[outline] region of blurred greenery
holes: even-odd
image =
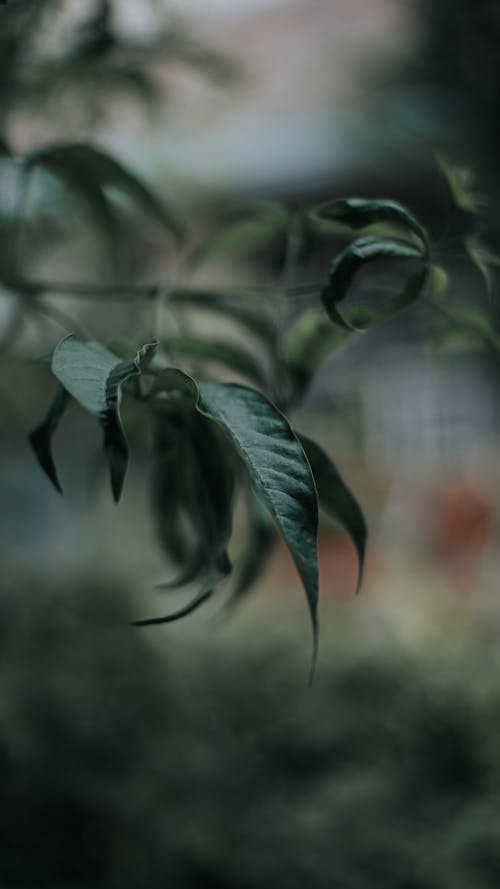
[[[2,886],[103,886],[248,887],[400,887],[406,889],[497,887],[500,872],[499,823],[500,779],[500,680],[493,634],[479,630],[476,638],[436,647],[434,638],[411,650],[385,638],[368,640],[342,623],[323,639],[323,660],[311,690],[303,682],[303,653],[281,621],[280,633],[250,623],[243,631],[220,642],[216,634],[174,636],[167,647],[163,630],[156,638],[126,625],[132,613],[116,583],[69,577],[50,583],[25,574],[23,585],[2,580],[1,610],[0,748],[2,783],[0,880]]]

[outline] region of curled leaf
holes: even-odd
[[[354,241],[330,264],[329,279],[321,294],[322,301],[327,312],[333,321],[348,330],[361,330],[375,323],[388,318],[415,302],[422,293],[428,274],[428,262],[422,250],[404,241],[367,237]],[[366,265],[390,259],[405,260],[411,261],[411,271],[405,275],[402,290],[395,296],[390,297],[380,304],[358,309],[353,313],[353,317],[349,319],[338,308],[353,284],[357,272]],[[421,268],[415,272],[415,260]]]

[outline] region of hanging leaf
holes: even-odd
[[[315,215],[320,219],[329,220],[355,230],[382,223],[394,225],[411,235],[416,235],[426,250],[428,243],[428,237],[425,229],[411,211],[399,203],[392,200],[382,199],[347,198],[349,199],[338,199],[324,204],[315,211]]]
[[[56,143],[30,153],[24,160],[24,166],[28,172],[37,166],[42,166],[59,178],[72,190],[80,195],[88,204],[99,220],[106,228],[113,227],[114,211],[105,189],[114,188],[126,195],[144,212],[170,232],[179,242],[182,238],[182,230],[179,223],[163,203],[142,182],[138,177],[112,157],[101,150],[85,143]]]
[[[193,360],[214,362],[227,367],[250,380],[261,388],[267,388],[267,376],[256,359],[246,350],[242,346],[233,344],[221,339],[214,339],[210,340],[184,336],[169,336],[162,339],[162,344],[168,353],[178,358],[185,357]]]
[[[470,259],[482,277],[487,295],[491,298],[493,290],[494,279],[492,269],[500,267],[500,257],[482,243],[478,235],[469,235],[464,241],[466,251]]]
[[[193,379],[177,369],[167,369],[160,374],[163,390],[176,390],[192,400],[203,415],[220,423],[230,436],[248,469],[254,491],[271,513],[290,551],[304,586],[311,616],[314,642],[313,665],[316,657],[317,645],[318,566],[317,559],[317,534],[318,512],[316,489],[309,465],[301,445],[283,414],[260,392],[237,384],[203,383],[197,385]]]
[[[427,261],[421,250],[403,241],[368,237],[355,240],[330,264],[329,280],[321,295],[322,301],[331,319],[336,323],[348,330],[358,330],[366,328],[372,324],[388,318],[415,302],[421,294],[427,279],[428,269]],[[377,306],[364,307],[356,310],[350,320],[340,313],[338,306],[345,297],[353,283],[357,272],[368,264],[388,259],[407,260],[412,261],[412,271],[406,275],[403,290]],[[415,260],[419,262],[421,267],[416,273],[414,269]]]
[[[54,399],[44,420],[29,434],[29,440],[41,467],[57,490],[62,494],[62,488],[59,481],[52,453],[52,438],[67,407],[69,400],[69,393],[62,387]]]
[[[251,588],[259,578],[275,546],[277,537],[276,529],[268,514],[260,503],[251,492],[246,510],[246,514],[248,526],[245,531],[245,547],[239,563],[235,583],[226,607],[231,607],[237,604]]]
[[[286,346],[286,360],[289,371],[299,392],[303,392],[326,359],[347,343],[352,333],[332,324],[322,311],[317,309],[310,309],[303,313],[291,328]]]
[[[367,534],[366,523],[361,509],[350,490],[345,483],[332,460],[322,449],[319,445],[304,435],[298,435],[299,439],[308,458],[317,488],[320,504],[331,517],[338,521],[351,537],[357,552],[359,564],[357,588],[358,593],[362,583],[364,568]]]
[[[67,391],[87,410],[99,420],[104,432],[104,448],[109,465],[113,495],[116,502],[120,498],[128,461],[128,448],[120,417],[121,386],[132,376],[140,373],[143,362],[147,363],[158,344],[146,344],[137,354],[133,361],[122,361],[98,343],[81,341],[72,334],[62,340],[55,349],[52,361],[52,371]]]
[[[192,613],[211,597],[215,589],[230,573],[231,569],[231,565],[227,556],[222,556],[206,578],[201,588],[191,600],[186,605],[179,609],[164,616],[136,620],[131,622],[132,625],[137,627],[156,625],[175,621]]]

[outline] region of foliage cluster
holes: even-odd
[[[49,140],[18,157],[10,146],[9,128],[22,101],[48,100],[53,83],[95,94],[109,84],[155,96],[146,60],[161,51],[200,65],[221,77],[230,70],[219,58],[174,33],[139,49],[123,41],[114,30],[112,4],[103,1],[60,56],[26,65],[34,34],[53,4],[14,0],[0,11],[2,41],[3,167],[14,197],[2,220],[1,282],[5,292],[15,297],[14,329],[7,330],[3,347],[10,348],[27,312],[55,318],[68,334],[41,357],[49,363],[59,388],[46,416],[29,436],[38,460],[56,488],[61,489],[52,454],[52,438],[68,406],[74,401],[100,422],[115,501],[120,497],[127,467],[128,447],[120,415],[122,396],[136,403],[150,424],[153,439],[154,511],[159,537],[173,575],[166,588],[197,586],[194,596],[177,612],[136,622],[142,624],[170,621],[195,610],[231,572],[229,553],[234,503],[246,497],[248,522],[247,547],[241,555],[232,590],[233,602],[247,591],[259,573],[279,531],[292,554],[307,596],[316,647],[318,594],[317,533],[319,506],[341,523],[353,539],[359,557],[361,582],[367,530],[360,508],[332,460],[317,444],[294,430],[292,414],[326,359],[358,332],[388,319],[424,298],[441,301],[448,282],[424,225],[403,205],[388,199],[337,198],[318,207],[295,210],[269,202],[256,202],[202,234],[116,157],[89,141]],[[111,262],[108,280],[55,281],[29,272],[58,245],[66,246],[65,216],[69,192]],[[152,308],[146,330],[131,329],[126,339],[109,341],[86,335],[85,319],[67,311],[67,304],[77,297],[125,308],[140,299]],[[188,283],[207,261],[241,255],[263,269],[271,256],[276,273],[265,281],[237,287],[194,287]],[[141,227],[154,229],[162,252],[169,257],[168,281],[149,283],[141,257]],[[351,239],[315,281],[304,280],[304,271],[317,243],[336,245],[342,232]],[[53,229],[28,204],[34,181],[52,211]],[[461,327],[496,347],[495,336],[464,316]],[[136,242],[136,267],[123,272],[122,258],[133,238]],[[487,273],[489,257],[471,240],[471,258]],[[220,334],[208,337],[202,326],[208,317]],[[448,170],[450,181],[466,196],[462,183]],[[63,309],[50,300],[54,295],[66,298]],[[475,207],[465,210],[475,226]],[[446,319],[448,310],[440,302],[438,309]],[[30,257],[22,250],[30,239]]]

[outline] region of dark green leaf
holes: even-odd
[[[91,205],[91,209],[107,227],[111,224],[113,214],[110,201],[105,191],[108,187],[115,188],[129,197],[147,214],[164,227],[179,240],[183,237],[180,225],[163,203],[145,186],[139,178],[111,156],[93,146],[83,143],[57,143],[32,152],[25,159],[24,164],[27,171],[37,166],[42,166],[64,181],[67,186],[78,194]]]
[[[227,556],[222,556],[218,561],[206,578],[201,588],[194,597],[187,604],[178,610],[164,616],[136,620],[132,622],[132,626],[148,626],[172,622],[191,614],[210,598],[214,591],[216,586],[224,580],[229,574],[231,570],[231,565]]]
[[[318,505],[315,485],[308,462],[301,445],[283,414],[261,393],[247,387],[234,384],[202,383],[198,386],[193,379],[175,368],[162,372],[162,385],[167,390],[176,389],[194,401],[202,414],[220,423],[230,436],[248,469],[254,491],[271,513],[291,553],[304,586],[312,620],[314,641],[313,664],[316,656],[317,644],[318,567],[317,546]]]
[[[388,223],[413,234],[417,236],[424,246],[427,248],[428,240],[426,231],[415,216],[404,206],[394,201],[386,199],[377,199],[349,198],[334,200],[323,205],[315,212],[319,218],[329,220],[355,230],[382,223]]]
[[[227,604],[230,607],[237,604],[251,588],[259,578],[273,550],[277,538],[276,529],[274,525],[260,503],[252,494],[246,511],[248,526],[245,532],[246,544],[240,560],[234,586]]]
[[[54,351],[52,362],[52,371],[67,391],[87,410],[99,420],[104,432],[104,447],[110,470],[112,489],[115,500],[119,501],[128,462],[128,448],[120,417],[121,386],[131,376],[140,374],[142,362],[147,361],[156,348],[156,344],[145,345],[137,354],[135,360],[123,361],[98,343],[82,341],[71,335],[61,341]]]
[[[298,435],[309,461],[316,485],[320,503],[327,513],[339,522],[351,537],[357,551],[359,563],[357,590],[358,592],[362,583],[367,539],[367,528],[362,511],[350,490],[345,483],[333,462],[323,450],[315,442],[303,435]]]
[[[359,330],[390,317],[413,303],[421,294],[427,279],[428,265],[421,250],[403,241],[368,237],[354,241],[331,263],[328,283],[322,292],[322,300],[326,310],[333,321],[348,330]],[[358,309],[349,320],[339,311],[338,306],[347,294],[359,269],[369,264],[387,259],[408,260],[412,263],[412,273],[406,275],[403,289],[395,296],[390,297],[382,304],[368,308]],[[414,270],[414,261],[418,261],[421,267],[416,273]]]
[[[62,488],[59,481],[52,454],[52,438],[66,409],[69,399],[68,392],[62,387],[57,394],[49,409],[45,418],[40,425],[35,428],[29,435],[29,441],[42,468],[57,490],[62,494]]]
[[[223,340],[209,340],[183,336],[168,336],[162,340],[162,344],[168,353],[177,358],[185,357],[197,361],[209,361],[225,366],[247,378],[261,388],[267,388],[267,377],[257,360],[246,350],[242,347]]]

